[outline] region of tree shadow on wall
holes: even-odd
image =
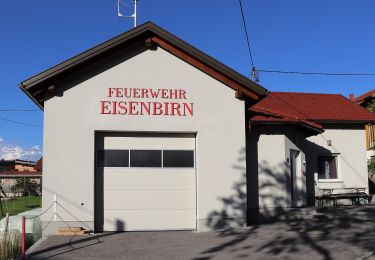
[[[290,174],[288,170],[289,166],[281,164],[276,167],[271,168],[266,161],[258,165],[259,169],[263,176],[262,183],[257,192],[258,196],[247,197],[247,183],[254,180],[250,177],[246,176],[246,168],[244,164],[246,154],[245,149],[241,149],[236,164],[233,165],[233,169],[240,172],[240,179],[232,185],[232,194],[226,197],[222,197],[218,198],[222,205],[222,209],[210,213],[206,225],[215,230],[222,230],[230,232],[233,228],[246,226],[246,224],[255,224],[275,219],[287,213],[285,209],[290,202],[289,198],[291,189]],[[259,211],[259,205],[272,205],[269,207],[265,206]]]
[[[342,256],[354,259],[375,251],[375,229],[372,221],[375,217],[375,208],[371,207],[319,208],[316,213],[308,220],[298,220],[299,211],[295,212],[285,207],[290,201],[289,196],[291,184],[288,180],[290,176],[288,166],[281,164],[276,167],[271,167],[265,162],[258,164],[259,172],[266,176],[263,180],[258,192],[259,196],[258,205],[265,205],[261,210],[257,209],[248,210],[246,214],[253,214],[247,217],[247,222],[235,216],[241,216],[249,205],[246,193],[246,170],[242,165],[245,159],[245,150],[240,150],[238,161],[233,167],[241,172],[241,177],[232,187],[233,191],[230,196],[218,198],[222,204],[222,209],[211,212],[207,225],[213,229],[221,229],[217,234],[223,242],[201,252],[196,259],[209,259],[223,255],[229,255],[233,258],[265,257],[272,258],[299,258],[302,253],[308,258],[321,259],[333,259],[333,257]],[[260,224],[259,221],[271,220],[282,219],[285,221]],[[258,224],[248,225],[252,220],[257,220]],[[236,229],[232,227],[247,226],[246,228]],[[285,192],[281,192],[283,188]]]
[[[245,225],[247,220],[242,217],[246,215],[246,205],[247,201],[246,196],[246,168],[244,165],[245,160],[246,160],[245,156],[240,156],[238,162],[232,167],[236,170],[240,171],[241,175],[239,181],[238,181],[232,185],[233,194],[227,197],[221,197],[219,199],[223,206],[220,211],[214,211],[209,214],[206,225],[215,230],[230,230],[233,228]],[[243,154],[246,152],[244,150],[240,152]]]

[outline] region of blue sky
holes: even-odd
[[[242,0],[249,32],[255,64],[259,69],[303,71],[350,72],[374,73],[375,41],[373,11],[375,7],[375,1],[369,0],[353,1],[346,0],[314,1],[286,0]],[[117,0],[66,0],[62,1],[48,0],[20,1],[2,0],[0,4],[0,72],[1,80],[0,109],[34,109],[38,108],[16,87],[21,81],[64,60],[106,40],[132,28],[132,21],[117,19]],[[238,0],[203,1],[139,0],[138,24],[150,20],[241,73],[248,76],[251,69],[240,13]],[[260,73],[260,84],[272,91],[288,91],[354,94],[358,95],[375,87],[375,77],[333,77],[285,75]],[[42,146],[42,128],[28,127],[14,124],[0,120],[0,156],[18,156],[34,159],[40,155]],[[43,126],[43,115],[41,111],[25,112],[0,112],[0,117],[36,125]]]

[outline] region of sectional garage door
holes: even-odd
[[[195,169],[195,135],[147,135],[97,134],[96,163],[96,183],[95,224],[97,229],[105,231],[111,231],[162,230],[187,230],[196,229],[196,192]]]

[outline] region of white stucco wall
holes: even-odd
[[[305,175],[303,174],[304,168],[305,155],[303,149],[303,145],[304,139],[301,132],[286,128],[278,132],[289,132],[288,136],[283,134],[261,134],[258,143],[258,163],[259,185],[259,204],[260,212],[264,215],[269,214],[271,217],[279,208],[283,208],[295,206],[302,206],[306,204],[306,184]],[[295,205],[292,205],[291,198],[291,185],[290,150],[292,149],[299,152],[296,162],[296,168],[295,187],[294,191],[295,197]],[[289,135],[293,136],[294,141],[288,137]]]
[[[368,181],[366,147],[365,129],[325,129],[324,133],[307,138],[307,140],[313,143],[309,145],[309,153],[316,158],[315,160],[307,162],[312,164],[311,171],[307,174],[312,174],[317,173],[317,161],[316,156],[332,153],[338,154],[338,180],[319,180],[316,188],[320,189],[327,188],[341,188],[364,187],[368,188]],[[331,146],[328,145],[328,140],[331,140]]]
[[[206,228],[207,217],[214,212],[220,213],[224,206],[220,198],[233,196],[233,184],[243,178],[246,160],[238,160],[244,156],[245,138],[244,103],[234,97],[235,91],[160,48],[156,50],[147,50],[135,56],[130,56],[115,66],[99,72],[93,72],[97,67],[89,68],[93,75],[81,75],[71,81],[57,84],[58,89],[65,89],[64,92],[45,101],[44,124],[43,206],[45,210],[53,201],[53,195],[57,194],[57,200],[80,220],[92,226],[94,219],[94,145],[95,131],[159,132],[188,133],[196,133],[197,199],[197,227],[202,230]],[[163,88],[186,89],[187,102],[194,103],[194,117],[108,115],[100,115],[99,100],[111,100],[107,96],[107,87]],[[58,214],[67,222],[76,220],[58,207]],[[51,211],[42,217],[44,221],[50,220]],[[235,218],[244,218],[244,214],[236,212]]]
[[[286,175],[287,175],[285,164],[286,160],[285,147],[285,135],[260,135],[258,143],[258,157],[259,191],[259,207],[262,208],[287,207]]]

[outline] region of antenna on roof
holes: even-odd
[[[118,17],[123,18],[130,18],[134,19],[134,27],[138,26],[137,25],[137,1],[139,0],[133,0],[134,6],[134,13],[130,15],[125,15],[121,13],[121,5],[125,5],[129,7],[130,7],[130,5],[120,0],[117,0],[117,13]]]

